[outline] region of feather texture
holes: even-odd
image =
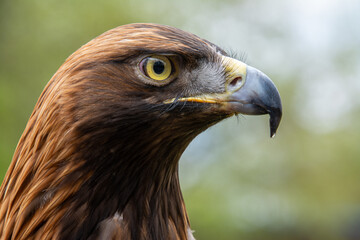
[[[225,118],[229,114],[196,103],[164,104],[164,100],[197,94],[206,91],[215,91],[211,86],[203,85],[189,77],[201,64],[219,64],[219,53],[225,54],[221,49],[201,38],[171,27],[149,24],[133,24],[116,28],[105,33],[86,44],[69,57],[48,83],[38,101],[20,140],[0,190],[0,239],[187,239],[192,239],[189,222],[180,188],[178,176],[178,161],[182,153],[193,138],[208,127]],[[137,67],[142,57],[155,53],[176,55],[179,60],[180,74],[176,80],[163,87],[152,86],[141,81]]]

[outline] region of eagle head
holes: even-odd
[[[226,118],[238,114],[270,114],[270,135],[274,135],[280,122],[282,111],[280,96],[273,82],[262,72],[230,56],[219,47],[194,35],[172,27],[153,24],[131,24],[112,29],[87,43],[69,57],[48,83],[38,101],[20,140],[0,191],[0,239],[52,238],[57,239],[191,239],[192,237],[178,179],[178,162],[181,155],[193,138],[209,127]]]

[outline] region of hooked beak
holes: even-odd
[[[255,115],[270,114],[270,137],[274,137],[280,123],[282,115],[282,106],[280,96],[278,91],[271,79],[263,73],[255,68],[249,66],[242,62],[232,58],[223,56],[222,59],[222,64],[224,68],[225,76],[226,80],[224,93],[205,94],[205,95],[168,100],[164,103],[171,103],[175,101],[200,102],[201,103],[220,104],[224,110],[237,114],[238,113],[250,115]]]
[[[282,106],[280,96],[278,91],[276,87],[269,77],[260,71],[250,66],[246,66],[246,76],[245,81],[241,87],[237,90],[232,92],[228,97],[228,107],[232,109],[234,112],[239,113],[251,115],[255,115],[270,114],[270,136],[274,137],[281,120],[282,114]],[[228,85],[232,84],[233,79]]]

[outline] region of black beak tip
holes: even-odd
[[[280,123],[282,115],[282,109],[280,108],[272,108],[274,109],[270,109],[269,113],[270,117],[269,124],[270,122],[270,137],[273,138],[275,137],[275,135]]]

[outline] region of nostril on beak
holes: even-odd
[[[242,81],[242,77],[237,77],[235,78],[231,81],[229,85],[234,86],[236,86],[240,80],[240,83]]]
[[[235,77],[233,80],[232,79],[229,83],[227,87],[227,91],[232,92],[236,91],[237,90],[242,86],[243,82],[243,78],[241,76],[237,76],[239,77]]]

